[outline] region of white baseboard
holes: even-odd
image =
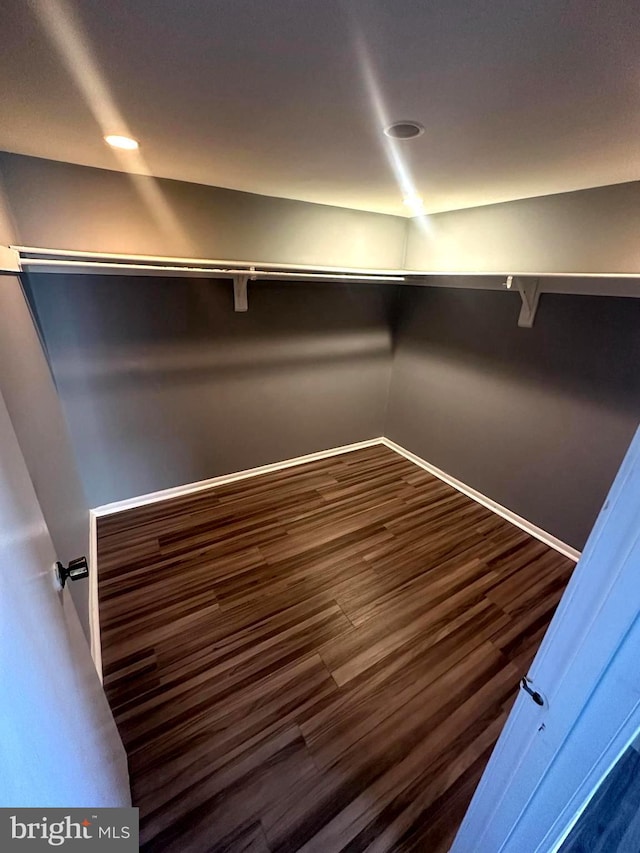
[[[211,478],[99,506],[91,510],[92,536],[95,537],[95,518],[194,493],[249,478],[368,447],[382,444],[427,471],[454,488],[512,523],[569,558],[577,562],[580,556],[580,552],[522,517],[384,436],[292,458],[282,461]]]
[[[94,510],[89,510],[89,519],[90,532],[89,541],[89,613],[91,654],[100,680],[103,681],[99,610],[98,582],[97,539],[97,517]]]
[[[380,441],[384,445],[430,473],[457,490],[505,519],[575,562],[579,560],[581,553],[559,539],[469,486],[444,472],[420,457],[385,437]]]
[[[282,461],[211,478],[176,487],[166,489],[140,496],[100,506],[92,510],[96,517],[108,515],[130,509],[194,493],[248,478],[281,470],[301,464],[318,460],[380,444],[384,441],[382,437],[378,437],[293,458]]]

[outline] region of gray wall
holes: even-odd
[[[0,163],[18,243],[38,247],[75,250],[350,267],[385,268],[440,272],[538,272],[640,273],[640,181],[437,214],[411,219],[269,197],[182,182],[144,177],[0,152]]]
[[[358,285],[252,283],[248,314],[234,314],[229,281],[32,275],[30,292],[46,342],[88,501],[93,506],[384,434],[577,548],[582,548],[640,416],[640,300],[543,294],[533,330],[518,329],[519,295],[504,292]],[[392,328],[395,324],[395,350],[391,372]]]
[[[0,391],[0,629],[1,731],[0,807],[40,806],[87,807],[130,805],[126,755],[79,624],[68,590],[58,594],[52,582],[51,571],[56,555],[3,396]]]
[[[32,297],[46,342],[88,500],[92,506],[382,435],[391,362],[390,304],[395,288],[376,285],[250,283],[248,314],[233,312],[232,285],[230,281],[34,275],[29,283]]]
[[[354,267],[397,268],[402,264],[406,224],[403,218],[258,195],[176,181],[137,176],[0,152],[0,164],[19,244],[47,248],[119,253]]]
[[[507,274],[520,272],[581,273],[640,273],[640,181],[612,186],[547,196],[448,212],[411,220],[409,225],[405,263],[407,269],[438,272],[502,272]]]
[[[634,432],[640,413],[640,300],[543,294],[533,329],[517,328],[520,299],[515,293],[413,287],[402,289],[396,330],[394,362],[385,435],[578,549],[582,547]]]

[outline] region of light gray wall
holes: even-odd
[[[354,267],[393,268],[401,267],[407,220],[397,217],[264,196],[170,180],[154,179],[0,152],[0,164],[20,244],[38,247],[119,253]]]
[[[0,165],[15,225],[15,240],[22,245],[72,250],[351,267],[384,268],[439,272],[619,273],[640,275],[640,181],[611,186],[490,205],[409,219],[251,194],[182,182],[144,177],[0,152]]]
[[[89,553],[89,522],[87,505],[79,477],[61,404],[26,301],[19,280],[13,277],[0,277],[0,386],[59,560],[65,563],[72,559]],[[85,635],[89,636],[88,603],[88,581],[77,581],[69,585]]]
[[[411,220],[408,227],[406,269],[439,272],[463,272],[640,273],[640,181],[611,186],[448,212]]]
[[[59,560],[65,563],[74,558],[89,554],[89,524],[87,503],[80,481],[66,423],[50,369],[19,279],[13,276],[0,276],[0,392],[3,396]],[[89,638],[88,581],[77,581],[69,585],[84,633]],[[0,243],[11,243],[15,238],[14,224],[3,194],[2,178],[0,174]]]
[[[0,740],[0,807],[45,806],[92,808],[130,805],[126,755],[67,589],[60,594],[53,586],[51,570],[57,556],[0,389],[0,679],[2,686],[0,705],[2,736]]]
[[[401,289],[396,331],[394,362],[385,435],[578,549],[583,546],[640,418],[640,300],[543,294],[533,329],[517,328],[520,299],[516,293],[414,287]]]
[[[437,214],[411,219],[262,196],[195,184],[126,174],[0,152],[0,164],[15,226],[15,241],[23,245],[71,250],[334,266],[445,272],[528,273],[616,273],[640,275],[640,181]]]
[[[250,283],[248,314],[234,314],[231,281],[34,275],[31,279],[31,292],[46,342],[87,497],[92,506],[382,435],[391,360],[389,313],[394,287],[375,285]]]

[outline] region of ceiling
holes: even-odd
[[[284,197],[410,216],[402,191],[417,190],[428,213],[640,179],[640,4],[625,0],[363,0],[23,0],[4,0],[0,60],[0,150],[113,169],[149,172],[154,175]],[[415,118],[427,131],[417,140],[390,143],[380,131],[384,122]],[[103,134],[126,132],[141,140],[140,153],[116,156],[102,140]]]

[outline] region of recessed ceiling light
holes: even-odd
[[[112,147],[127,150],[137,150],[140,144],[134,139],[126,136],[118,135],[108,135],[104,137],[106,142]]]
[[[406,140],[415,138],[423,134],[425,129],[422,125],[417,122],[404,120],[395,122],[384,128],[385,135],[393,139]]]

